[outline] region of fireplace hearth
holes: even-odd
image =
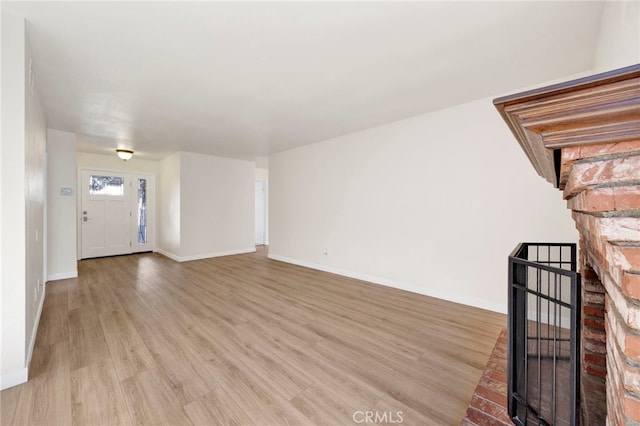
[[[495,100],[496,106],[538,173],[562,192],[579,232],[579,252],[577,268],[583,278],[581,294],[579,337],[580,355],[580,414],[576,414],[574,421],[586,425],[635,425],[640,423],[640,64],[633,66]]]

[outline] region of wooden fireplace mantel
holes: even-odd
[[[553,154],[557,150],[570,146],[621,142],[638,140],[640,132],[640,63],[633,66],[495,99],[494,104],[512,131],[538,173],[557,188],[559,184],[559,156]]]
[[[580,238],[579,267],[583,285],[580,291],[581,304],[580,373],[582,424],[640,425],[640,381],[633,379],[640,377],[640,64],[613,71],[497,99],[494,103],[539,174],[560,189],[575,222]]]

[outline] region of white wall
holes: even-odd
[[[188,259],[255,251],[254,234],[254,199],[255,187],[254,180],[255,166],[252,162],[184,152],[181,155],[181,245],[180,256]]]
[[[158,174],[160,169],[160,161],[144,160],[137,158],[134,152],[134,157],[130,160],[124,161],[116,156],[115,149],[113,155],[107,155],[79,152],[77,154],[77,166],[80,168],[85,168],[101,170],[108,170],[132,172],[141,172]]]
[[[158,250],[166,254],[177,256],[180,252],[180,219],[181,215],[180,200],[180,179],[181,153],[178,152],[164,159],[160,162],[160,172],[158,182],[158,204],[157,208],[158,212]]]
[[[2,205],[1,228],[1,275],[2,334],[0,388],[3,389],[27,381],[28,368],[44,296],[44,244],[45,162],[46,130],[44,117],[35,89],[29,82],[30,48],[23,19],[12,15],[2,9],[2,139],[0,160]]]
[[[595,58],[594,72],[603,72],[634,64],[640,63],[640,1],[609,1],[605,4]]]
[[[29,69],[25,69],[25,76],[26,85],[25,92],[26,106],[25,157],[26,239],[26,333],[25,345],[27,356],[25,364],[29,364],[36,336],[38,324],[44,300],[44,291],[46,279],[44,267],[45,263],[45,244],[46,240],[45,229],[46,172],[46,124],[44,114],[38,96],[36,85],[36,70],[32,76],[32,83],[29,84]],[[32,58],[28,35],[25,42],[26,52],[25,64],[28,68]]]
[[[266,210],[265,217],[266,226],[265,233],[265,240],[264,244],[269,245],[269,192],[269,173],[268,169],[264,168],[256,167],[255,172],[255,181],[261,181],[266,182],[265,187],[265,206]]]
[[[253,162],[237,160],[179,151],[161,162],[161,175],[159,189],[160,218],[158,251],[178,261],[185,261],[211,257],[255,251],[254,238],[254,196],[255,166]]]
[[[505,312],[507,295],[506,272],[508,254],[520,241],[576,241],[577,234],[561,193],[538,176],[488,98],[272,155],[269,160],[270,184],[270,257],[368,280],[467,304]]]
[[[0,160],[2,164],[2,238],[0,242],[2,249],[1,269],[2,285],[1,301],[2,305],[2,323],[1,390],[27,380],[25,343],[26,339],[25,304],[26,297],[25,274],[26,263],[25,252],[26,248],[25,231],[26,210],[24,189],[25,185],[25,90],[25,24],[23,19],[13,16],[2,9],[2,72],[1,76],[2,94],[2,139]]]
[[[258,181],[268,181],[269,171],[267,170],[269,169],[256,167],[255,170],[255,180]]]
[[[47,128],[47,183],[48,191],[47,204],[48,236],[47,265],[48,281],[77,277],[77,246],[76,242],[77,220],[76,202],[78,197],[77,188],[76,134]],[[61,188],[71,188],[71,195],[61,195]]]

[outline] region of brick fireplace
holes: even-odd
[[[495,100],[495,104],[539,174],[560,190],[570,209],[580,236],[580,271],[582,276],[581,371],[581,408],[583,425],[630,425],[640,423],[640,64],[622,69]]]

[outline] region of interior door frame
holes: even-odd
[[[156,224],[157,212],[157,205],[156,174],[152,172],[133,171],[113,169],[98,167],[81,166],[77,168],[76,212],[77,260],[82,260],[82,184],[82,175],[83,171],[94,171],[107,174],[111,173],[116,174],[125,174],[133,176],[145,176],[150,177],[153,184],[153,193],[147,200],[147,204],[151,206],[151,213],[148,219],[149,227],[153,232],[153,237],[149,244],[150,251],[157,252],[157,228]]]

